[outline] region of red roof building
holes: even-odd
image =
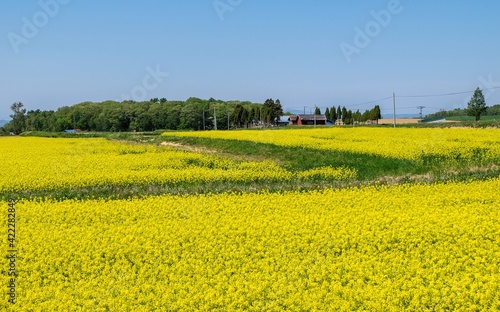
[[[289,119],[291,124],[296,125],[326,125],[327,121],[327,119],[324,115],[304,114],[299,114],[301,115],[292,116],[291,115]]]

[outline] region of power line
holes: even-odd
[[[451,96],[465,94],[469,94],[475,92],[475,90],[471,91],[467,91],[450,93],[437,94],[423,95],[395,95],[384,98],[356,104],[348,105],[346,106],[351,107],[360,106],[368,104],[370,104],[387,100],[391,99],[395,100],[395,98],[423,98],[436,97]],[[499,87],[495,87],[482,89],[480,90],[485,91],[491,90],[500,89],[500,85]],[[398,106],[398,109],[407,109],[414,108],[413,106],[411,107],[407,107],[399,108]],[[438,109],[431,107],[427,107],[425,108],[434,109]],[[304,114],[305,112],[306,107],[304,105]]]
[[[416,106],[412,106],[410,107],[398,107],[398,110],[410,109],[414,109],[415,107]]]
[[[394,98],[391,95],[390,97],[382,98],[384,99],[375,100],[367,102],[357,104],[349,105],[349,107],[354,106],[359,106],[373,103],[382,101]]]
[[[449,96],[465,94],[469,94],[475,92],[475,90],[471,91],[469,91],[450,93],[439,94],[429,95],[417,95],[403,96],[399,96],[397,97],[406,98],[421,98],[432,97]],[[487,90],[500,89],[500,87],[494,87],[492,88],[482,89],[483,91]]]

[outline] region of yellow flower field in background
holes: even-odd
[[[480,158],[484,161],[498,160],[500,156],[500,133],[498,129],[463,129],[453,128],[449,129],[433,128],[373,128],[369,127],[351,128],[299,128],[283,130],[259,130],[191,132],[168,132],[162,135],[167,136],[194,137],[224,139],[229,140],[242,140],[291,147],[301,147],[325,150],[337,150],[349,152],[364,153],[418,161],[427,156],[438,156],[448,159],[475,159]]]
[[[0,191],[19,192],[25,190],[54,190],[59,188],[116,185],[121,186],[138,185],[194,183],[206,183],[223,181],[236,182],[247,182],[267,180],[284,181],[294,178],[292,173],[270,161],[259,162],[251,161],[236,161],[229,158],[213,155],[175,150],[165,147],[129,144],[109,141],[104,139],[61,139],[17,137],[18,138],[0,138]],[[331,168],[327,175],[333,180],[353,179],[357,176],[355,170],[347,168]],[[304,177],[309,173],[305,172]]]
[[[17,310],[65,311],[242,310],[260,311],[269,310],[381,311],[422,310],[499,310],[500,303],[500,179],[479,182],[371,187],[304,192],[171,196],[148,197],[143,199],[78,201],[24,200],[16,204],[18,219],[18,295]],[[5,292],[0,309],[9,309]],[[0,202],[1,211],[6,211],[8,203]]]

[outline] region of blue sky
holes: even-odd
[[[8,119],[10,105],[17,101],[23,102],[27,109],[53,109],[86,101],[121,100],[125,98],[142,99],[165,97],[170,100],[183,100],[192,97],[261,102],[268,98],[278,98],[287,110],[296,111],[309,110],[316,105],[322,108],[339,105],[362,110],[380,104],[384,116],[392,115],[392,93],[397,93],[397,114],[417,114],[416,106],[426,106],[424,114],[443,109],[464,107],[472,94],[418,98],[400,97],[411,95],[431,95],[500,87],[500,41],[498,37],[500,4],[498,0],[469,1],[391,0],[376,1],[326,0],[307,1],[291,0],[162,0],[107,0],[46,0],[2,1],[0,13],[0,119]],[[488,106],[500,103],[500,89],[485,91]]]

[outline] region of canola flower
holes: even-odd
[[[375,186],[358,188],[276,193],[163,196],[124,200],[22,200],[16,204],[18,219],[18,301],[15,306],[8,305],[5,291],[0,310],[23,311],[189,311],[200,310],[235,311],[239,310],[260,311],[288,310],[293,311],[351,311],[355,310],[378,311],[492,311],[500,309],[500,178],[485,181],[461,182],[427,185]],[[7,211],[7,202],[0,202],[1,211]],[[8,284],[4,270],[3,285]]]
[[[298,128],[283,130],[259,130],[188,132],[169,132],[162,135],[167,136],[193,137],[249,141],[288,147],[304,147],[325,150],[333,150],[378,155],[388,157],[418,161],[422,162],[428,159],[448,161],[452,160],[469,161],[499,161],[500,155],[500,137],[498,129],[470,129],[452,128],[448,129],[434,128],[372,128],[368,127],[350,128],[331,127],[312,129]]]
[[[281,181],[288,181],[296,178],[293,173],[271,161],[239,161],[221,156],[175,150],[171,148],[141,145],[135,145],[93,138],[83,139],[21,138],[0,138],[0,188],[0,192],[20,192],[26,190],[55,190],[63,188],[71,188],[114,185],[119,186],[142,185],[179,185],[185,183]],[[340,181],[354,179],[357,173],[353,168],[329,168],[326,173],[328,179]],[[301,172],[300,177],[306,179],[315,173]]]

